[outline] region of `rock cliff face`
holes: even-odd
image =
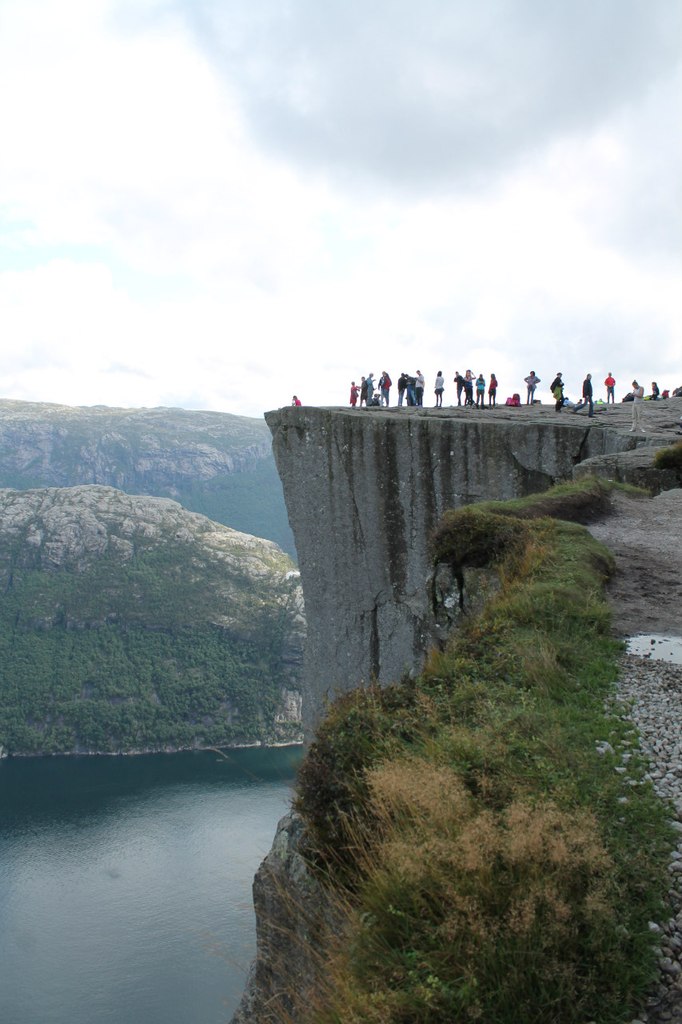
[[[428,646],[440,633],[432,611],[429,537],[444,509],[480,500],[511,498],[543,490],[578,473],[591,472],[659,489],[678,486],[675,475],[651,471],[652,447],[675,441],[682,402],[670,402],[646,409],[647,438],[630,435],[631,409],[626,405],[597,414],[593,420],[540,407],[480,412],[466,409],[361,411],[292,408],[266,414],[299,556],[308,622],[304,711],[309,737],[328,694],[355,686],[373,676],[385,682],[420,669]],[[306,841],[302,821],[295,815],[282,819],[272,848],[253,882],[258,934],[258,953],[234,1024],[271,1024],[275,1021],[300,1019],[288,993],[315,985],[315,971],[325,971],[319,959],[319,938],[335,926],[328,898],[305,867]],[[468,600],[477,599],[467,586]]]
[[[291,812],[280,820],[271,850],[257,872],[253,886],[254,905],[258,922],[258,954],[252,966],[241,1003],[232,1020],[232,1024],[277,1024],[285,1020],[296,1021],[300,1007],[295,998],[304,999],[307,991],[314,991],[322,968],[310,951],[327,949],[329,939],[338,929],[338,911],[334,910],[323,886],[308,869],[305,831],[300,816]]]
[[[570,479],[576,466],[643,445],[666,443],[676,425],[682,403],[670,401],[645,410],[652,431],[644,438],[629,434],[631,413],[627,404],[589,418],[543,407],[487,410],[451,409],[331,410],[305,407],[284,409],[266,414],[298,553],[306,606],[308,633],[304,679],[304,717],[309,729],[315,725],[327,696],[374,678],[386,682],[419,670],[428,647],[437,636],[429,594],[430,564],[429,537],[444,509],[487,499],[505,499],[543,490],[558,481]]]
[[[89,408],[0,400],[0,486],[20,489],[97,484],[115,487],[128,493],[171,497],[189,508],[239,530],[271,539],[294,554],[280,483],[275,470],[267,427],[261,420],[221,413],[162,408],[146,409]]]
[[[300,739],[300,694],[298,686],[304,631],[300,585],[290,559],[274,543],[234,531],[163,498],[132,496],[108,487],[84,486],[23,491],[0,490],[0,744],[11,753],[121,751]]]

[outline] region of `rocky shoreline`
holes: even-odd
[[[0,745],[0,759],[14,758],[21,759],[52,757],[56,758],[69,757],[129,757],[162,754],[170,755],[180,753],[194,753],[259,748],[271,749],[289,747],[302,747],[304,742],[302,733],[300,739],[289,739],[282,741],[259,740],[237,743],[224,744],[219,747],[211,746],[196,746],[174,747],[170,746],[113,751],[86,750],[66,751],[51,753],[10,754]]]

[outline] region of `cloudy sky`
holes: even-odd
[[[671,388],[682,384],[681,220],[682,3],[670,0],[0,0],[0,397],[64,403],[207,408],[256,416],[299,395],[308,404],[345,404],[350,380],[363,374],[423,370],[429,380],[441,368],[449,382],[456,369],[498,373],[502,398],[516,390],[532,367],[545,382],[562,369],[571,395],[589,370],[599,382],[613,369],[621,392],[634,376]]]

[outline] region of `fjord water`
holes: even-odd
[[[0,1022],[13,1024],[223,1024],[237,1005],[255,946],[255,925],[251,894],[252,876],[272,843],[276,822],[289,806],[293,776],[301,753],[297,748],[230,750],[224,758],[212,752],[129,757],[49,758],[0,761]]]

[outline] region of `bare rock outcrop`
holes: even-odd
[[[20,489],[98,484],[117,488],[128,493],[169,497],[226,525],[274,540],[290,553],[294,552],[280,485],[275,470],[267,427],[262,420],[216,412],[166,408],[124,409],[101,406],[82,407],[0,400],[0,486]]]
[[[280,820],[271,850],[259,868],[253,883],[253,894],[258,924],[258,952],[251,969],[243,997],[231,1024],[279,1024],[286,1020],[295,1020],[308,992],[315,991],[324,968],[322,957],[317,960],[313,951],[328,948],[330,937],[337,933],[340,919],[325,888],[309,868],[304,825],[299,815],[291,812]]]
[[[592,466],[598,471],[602,457],[645,449],[651,462],[652,446],[671,442],[682,402],[659,402],[646,410],[647,435],[630,434],[631,411],[624,404],[589,418],[538,406],[516,409],[406,409],[334,410],[305,407],[283,409],[266,414],[298,553],[308,620],[304,707],[307,724],[312,728],[329,696],[374,678],[388,682],[420,668],[428,648],[438,637],[429,601],[430,535],[445,509],[488,499],[507,499],[547,489],[556,482],[571,479],[577,466]]]

